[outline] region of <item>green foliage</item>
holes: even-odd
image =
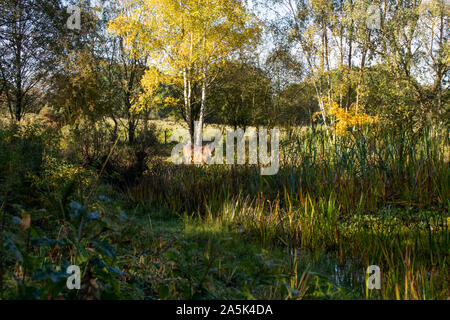
[[[210,97],[208,101],[208,109],[211,110],[210,122],[222,124],[231,126],[235,128],[239,127],[244,129],[248,127],[263,124],[272,117],[267,117],[271,110],[271,85],[270,80],[263,70],[255,66],[251,63],[243,61],[244,62],[229,62],[217,71],[219,75],[214,82],[210,89]]]
[[[405,1],[399,6],[382,6],[383,21],[377,31],[367,27],[369,1],[269,1],[267,6],[284,3],[289,10],[280,14],[270,28],[274,37],[266,60],[254,49],[261,38],[262,24],[242,1],[226,0],[202,1],[144,0],[130,6],[108,1],[100,10],[102,18],[84,9],[82,30],[67,32],[60,0],[41,5],[41,1],[1,1],[0,30],[6,35],[0,39],[0,106],[19,122],[30,106],[41,113],[27,116],[22,123],[0,127],[0,299],[438,299],[448,299],[449,260],[450,182],[448,119],[450,92],[448,88],[449,49],[444,20],[449,11],[441,2]],[[148,120],[156,114],[160,117],[175,116],[186,121],[192,139],[195,119],[225,126],[282,126],[280,169],[276,176],[261,176],[257,165],[177,166],[165,161],[173,144],[166,143],[173,128],[164,127],[164,140]],[[365,286],[365,269],[372,264],[382,267],[382,290],[370,291]],[[66,267],[76,264],[82,271],[82,290],[68,290]],[[320,125],[313,121],[318,112]]]
[[[26,197],[28,192],[29,174],[39,173],[43,162],[43,153],[46,146],[46,139],[52,139],[39,134],[39,128],[36,126],[27,126],[23,128],[13,125],[5,129],[0,129],[0,184],[2,187],[1,195],[5,198],[13,197],[18,202],[23,201]]]

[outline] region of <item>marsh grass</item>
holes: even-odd
[[[277,176],[261,177],[256,166],[223,166],[195,167],[173,166],[166,163],[154,164],[140,184],[128,188],[129,201],[146,207],[193,216],[211,225],[229,224],[241,228],[247,237],[259,240],[264,246],[274,244],[292,250],[308,251],[313,256],[325,253],[334,253],[338,265],[352,261],[351,278],[365,298],[420,299],[448,299],[449,202],[450,170],[448,159],[448,136],[430,128],[421,134],[408,134],[379,126],[353,132],[330,143],[324,131],[312,128],[295,135],[281,144],[282,166]],[[380,292],[365,290],[364,270],[371,264],[380,265],[383,275],[383,284]],[[300,287],[306,280],[300,276],[294,282]]]
[[[101,161],[101,175],[95,167],[85,168],[79,163],[73,163],[57,150],[59,135],[47,138],[34,129],[21,132],[17,129],[0,131],[0,168],[2,241],[8,245],[1,247],[7,258],[0,263],[1,297],[50,299],[99,297],[110,299],[372,299],[449,299],[449,195],[450,177],[448,132],[431,127],[420,133],[408,133],[378,125],[355,131],[331,141],[321,127],[303,128],[282,136],[280,172],[273,176],[260,176],[258,166],[175,166],[159,155],[148,160],[144,174],[130,180]],[[87,292],[77,296],[65,289],[61,266],[76,261],[83,267]],[[382,271],[382,290],[367,290],[365,269],[370,265],[379,265]],[[31,216],[29,232],[23,232],[22,222]],[[89,220],[89,227],[83,228],[79,211]],[[92,295],[91,281],[97,281],[98,292]],[[169,152],[172,144],[162,146]]]

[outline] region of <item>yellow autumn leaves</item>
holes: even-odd
[[[345,136],[349,133],[348,129],[350,128],[368,125],[377,122],[379,118],[378,116],[371,116],[361,112],[357,112],[356,110],[346,110],[343,108],[339,107],[338,102],[332,101],[327,97],[325,96],[321,98],[322,102],[325,107],[326,113],[328,117],[332,117],[334,121],[333,127],[337,135],[341,136]],[[316,116],[320,114],[319,112]]]
[[[112,21],[109,26],[109,31],[122,38],[130,56],[145,57],[147,64],[147,70],[141,82],[145,92],[135,102],[134,110],[139,111],[157,102],[155,95],[157,89],[160,84],[174,86],[189,91],[192,86],[206,81],[209,76],[209,70],[213,65],[221,63],[234,51],[258,40],[261,29],[261,25],[254,16],[247,11],[240,1],[232,0],[143,0],[138,7],[121,15]]]

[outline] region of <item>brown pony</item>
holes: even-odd
[[[183,163],[186,164],[198,164],[195,162],[201,163],[203,165],[212,158],[213,153],[215,150],[214,142],[201,147],[201,152],[196,151],[198,150],[193,150],[192,145],[191,143],[184,145],[182,152],[183,152]],[[194,152],[194,157],[193,155]]]

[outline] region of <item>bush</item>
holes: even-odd
[[[0,184],[2,192],[2,196],[20,202],[25,202],[30,199],[29,178],[29,174],[39,174],[43,163],[43,158],[45,146],[45,137],[40,133],[40,128],[34,125],[24,127],[22,129],[15,125],[5,129],[0,129]]]

